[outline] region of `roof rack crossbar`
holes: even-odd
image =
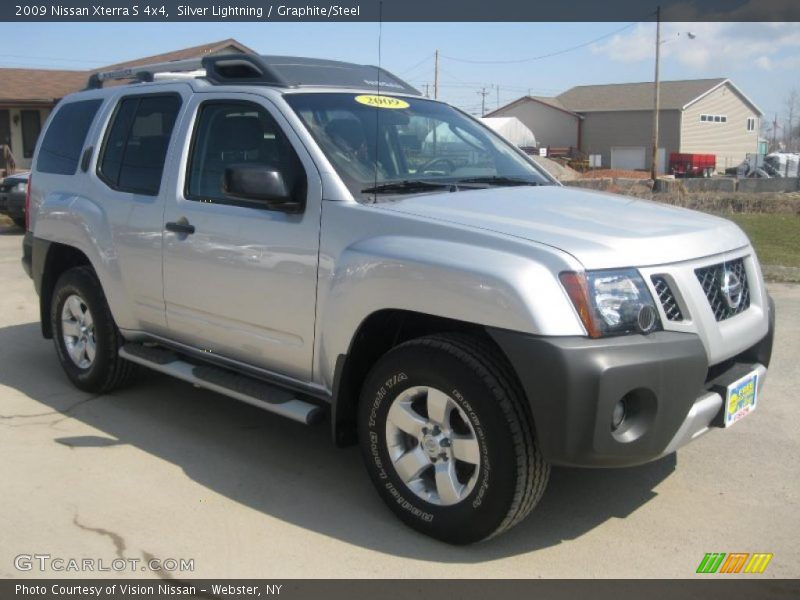
[[[195,71],[203,68],[202,59],[186,59],[160,63],[150,64],[94,73],[90,75],[87,84],[87,89],[93,89],[102,88],[105,81],[122,80],[153,81],[155,73],[191,71]]]

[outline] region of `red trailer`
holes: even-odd
[[[670,153],[669,172],[677,177],[711,177],[716,169],[716,156],[712,154],[682,153]]]

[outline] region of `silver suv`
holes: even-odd
[[[40,297],[42,334],[52,340],[67,377],[80,389],[100,393],[125,385],[142,365],[307,424],[328,417],[336,445],[359,444],[378,493],[403,522],[428,535],[458,545],[482,540],[511,528],[529,513],[543,495],[551,465],[621,467],[658,459],[713,428],[729,426],[755,409],[771,355],[774,313],[753,248],[737,226],[719,218],[644,201],[562,187],[514,147],[462,111],[421,96],[413,87],[380,68],[300,58],[229,55],[94,75],[87,89],[61,100],[39,142],[28,189],[29,221],[22,257]],[[105,81],[126,79],[133,83],[103,87]]]

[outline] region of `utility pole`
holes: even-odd
[[[439,51],[437,48],[435,51],[435,59],[434,82],[434,99],[439,99]]]
[[[424,84],[425,88],[425,97],[428,98],[430,97],[429,92],[429,84],[427,83]]]
[[[778,117],[776,112],[773,123],[772,149],[771,147],[772,152],[777,150],[777,141],[778,121]]]
[[[486,87],[482,87],[481,91],[475,92],[480,95],[481,95],[482,98],[481,103],[481,116],[484,116],[485,112],[485,101],[486,97],[490,92],[486,90]]]
[[[496,109],[500,109],[500,87],[498,83],[496,86]]]
[[[660,6],[658,6],[656,12],[656,35],[655,58],[654,113],[653,127],[652,150],[651,177],[655,185],[658,173],[658,167],[657,162],[658,154],[659,132],[660,89],[660,53],[661,39],[660,16]]]

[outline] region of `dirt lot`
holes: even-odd
[[[763,577],[800,577],[800,480],[796,477],[800,458],[800,409],[796,398],[800,380],[800,286],[771,286],[778,308],[776,351],[770,377],[756,412],[728,431],[716,430],[673,455],[646,466],[620,470],[554,470],[548,490],[536,512],[515,530],[488,543],[457,549],[424,538],[402,526],[377,499],[355,449],[334,450],[326,426],[309,428],[154,373],[133,388],[98,397],[76,391],[61,372],[52,345],[39,334],[37,298],[19,263],[21,232],[0,228],[0,477],[3,492],[0,496],[0,577],[77,576],[81,574],[15,570],[14,557],[24,553],[47,553],[54,557],[90,557],[108,564],[115,559],[194,558],[194,571],[171,573],[173,577],[281,578],[332,577],[509,578],[546,577],[692,577],[705,552],[772,552],[775,556]],[[152,577],[153,573],[136,571],[133,576]]]

